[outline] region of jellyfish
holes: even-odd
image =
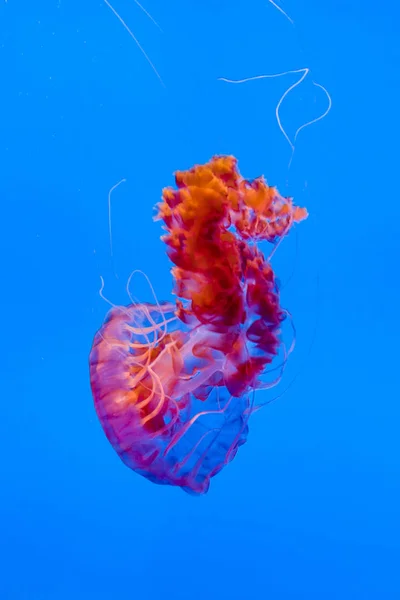
[[[272,365],[282,346],[282,321],[290,315],[281,305],[276,277],[271,265],[271,257],[293,225],[307,217],[307,210],[294,205],[292,198],[283,197],[261,177],[249,181],[240,176],[236,158],[232,156],[215,156],[208,163],[175,173],[176,188],[167,187],[163,191],[156,218],[163,222],[165,233],[162,237],[172,264],[175,302],[134,303],[113,307],[95,336],[89,358],[91,387],[97,416],[109,441],[123,462],[131,469],[154,483],[178,486],[190,494],[201,495],[208,491],[211,479],[233,460],[239,447],[247,441],[250,415],[261,405],[256,401],[259,390],[270,388],[279,382],[288,351],[278,367]],[[261,242],[268,242],[269,253],[264,256],[259,247]]]

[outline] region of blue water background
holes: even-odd
[[[281,4],[293,20],[294,26],[266,0],[243,3],[229,0],[148,0],[145,6],[162,28],[161,32],[132,0],[115,0],[112,4],[137,36],[162,77],[163,85],[113,12],[101,0],[9,0],[0,4],[0,153],[1,243],[0,596],[2,600],[204,599],[389,600],[400,598],[399,304],[399,72],[399,9],[396,2],[311,0]],[[105,279],[104,293],[113,303],[128,303],[125,283],[133,268],[146,272],[160,299],[171,299],[170,266],[153,215],[162,187],[173,184],[172,172],[207,160],[216,153],[235,154],[246,178],[262,175],[309,210],[311,216],[280,246],[273,263],[282,284],[282,302],[294,314],[298,344],[279,391],[288,392],[253,417],[249,439],[232,464],[213,480],[209,494],[198,500],[177,489],[153,485],[124,467],[107,441],[95,416],[89,385],[88,358],[92,339],[108,308],[99,295],[100,275]],[[295,74],[235,86],[216,80],[274,73],[309,67],[310,75],[282,104],[281,121],[291,139],[299,126],[326,111],[327,97],[311,80],[325,86],[333,100],[329,116],[300,132],[290,169],[290,147],[276,124],[275,108],[284,91],[299,78]],[[131,292],[141,300],[152,300],[144,277],[134,277]],[[107,197],[111,187],[125,178],[112,197],[113,257],[111,261]]]

